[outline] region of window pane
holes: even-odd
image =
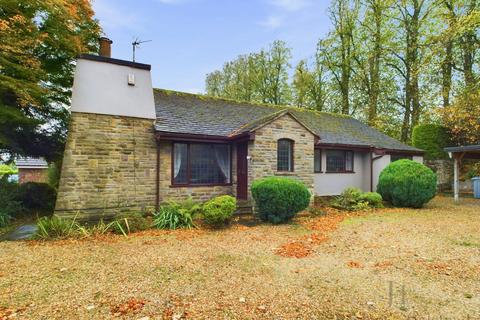
[[[345,171],[345,152],[341,150],[328,150],[327,153],[327,171],[330,172],[340,172]]]
[[[187,160],[187,144],[175,143],[173,146],[174,159],[173,170],[174,183],[179,184],[184,184],[188,183],[188,176],[187,167],[188,169]]]
[[[288,140],[282,139],[278,141],[277,150],[277,170],[280,171],[293,171],[292,160],[292,142]]]
[[[345,162],[345,170],[350,172],[353,171],[353,152],[351,151],[346,151],[345,154],[346,159]]]
[[[314,172],[321,172],[321,150],[319,149],[315,149],[314,152]]]
[[[215,145],[205,144],[190,144],[190,184],[221,184],[229,182],[230,172],[230,154],[228,146],[224,147],[215,147]]]
[[[391,156],[391,162],[395,162],[395,161],[403,159],[407,159],[411,160],[414,158],[410,155],[393,154]]]

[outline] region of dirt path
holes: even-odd
[[[279,226],[261,225],[250,227],[239,225],[220,231],[199,230],[170,232],[149,231],[129,238],[111,237],[102,240],[47,242],[0,242],[0,316],[15,313],[17,319],[108,319],[114,316],[129,319],[178,319],[182,318],[203,319],[307,319],[330,318],[384,319],[423,318],[480,318],[480,201],[467,200],[460,206],[454,206],[448,198],[438,198],[424,210],[387,209],[342,219],[332,228],[311,228],[323,218],[302,217],[293,224]],[[281,257],[278,250],[286,244],[299,241],[307,245],[312,252],[302,258]],[[390,280],[393,288],[392,305],[388,304]]]

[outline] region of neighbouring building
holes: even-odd
[[[149,65],[114,59],[108,56],[82,55],[77,62],[73,89],[71,122],[65,153],[55,213],[65,216],[72,216],[80,212],[82,218],[93,219],[124,210],[143,210],[156,207],[167,200],[181,200],[191,197],[196,200],[206,200],[217,195],[230,194],[247,204],[251,200],[250,185],[254,180],[267,176],[284,176],[300,180],[316,195],[337,195],[348,187],[357,187],[366,191],[375,190],[380,172],[392,161],[402,158],[423,162],[423,151],[401,143],[351,117],[291,107],[253,104],[152,88]],[[100,52],[110,52],[110,40],[102,39]]]
[[[16,166],[18,170],[18,183],[34,182],[45,183],[48,181],[48,163],[44,159],[40,158],[20,158],[15,161]]]

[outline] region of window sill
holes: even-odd
[[[168,187],[173,188],[189,188],[204,187],[208,187],[227,186],[232,186],[232,183],[228,183],[224,184],[172,184]]]
[[[320,173],[325,173],[322,171],[314,171],[315,174]]]
[[[279,176],[292,176],[296,175],[296,173],[292,171],[276,171],[274,174],[274,175]]]
[[[327,171],[324,173],[331,174],[354,174],[357,172],[351,171]]]

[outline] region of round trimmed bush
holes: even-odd
[[[251,189],[252,195],[255,201],[255,213],[260,219],[276,224],[285,222],[293,218],[299,212],[307,208],[310,202],[311,194],[304,184],[296,180],[282,177],[268,177],[255,181],[252,185]]]
[[[396,161],[390,164],[381,172],[376,192],[380,193],[384,200],[389,202],[398,207],[407,207],[420,208],[434,197],[436,193],[436,186],[437,176],[431,169],[422,164],[409,160],[404,159]]]
[[[236,200],[234,197],[227,195],[216,197],[206,202],[203,206],[203,214],[205,222],[210,225],[216,227],[220,227],[224,225],[229,222],[234,213],[236,209]]]

